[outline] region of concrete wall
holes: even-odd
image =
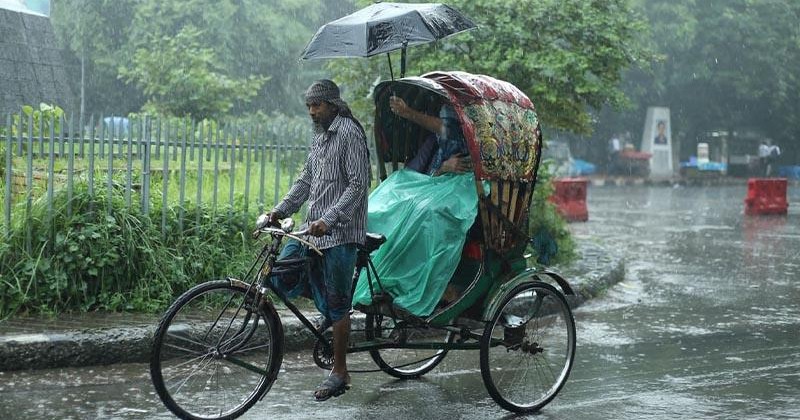
[[[24,13],[0,8],[0,116],[13,112],[19,112],[22,105],[32,105],[36,107],[41,102],[55,104],[69,111],[75,110],[75,98],[69,85],[65,63],[58,45],[51,22],[48,17],[36,14]]]

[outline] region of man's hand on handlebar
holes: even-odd
[[[318,237],[325,235],[328,232],[329,228],[326,223],[321,220],[316,220],[308,225],[308,231],[310,235]]]
[[[274,210],[267,213],[266,214],[268,222],[267,221],[267,226],[278,227],[280,226],[280,215]]]
[[[252,235],[254,239],[260,237],[260,230],[266,227],[280,227],[279,219],[279,215],[275,211],[271,211],[271,212],[263,214],[257,218],[256,223],[255,230]]]

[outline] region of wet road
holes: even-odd
[[[590,188],[590,222],[570,225],[579,240],[600,242],[627,256],[627,280],[577,310],[578,344],[576,363],[564,390],[536,419],[698,418],[800,418],[800,248],[800,190],[790,187],[790,214],[786,217],[749,218],[742,214],[745,187],[674,188],[666,187]],[[498,418],[509,416],[488,397],[480,378],[477,352],[450,354],[439,367],[420,381],[396,381],[381,373],[354,374],[354,389],[342,397],[325,403],[313,403],[310,392],[321,379],[322,372],[313,366],[308,354],[287,354],[282,375],[270,393],[243,418],[383,418],[387,419]],[[152,391],[144,364],[0,374],[0,413],[2,418],[170,418]],[[350,365],[355,368],[373,368],[371,361],[357,357]]]

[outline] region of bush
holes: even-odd
[[[563,217],[557,213],[555,205],[547,200],[554,192],[551,172],[549,168],[551,161],[545,159],[539,168],[537,182],[535,187],[533,201],[531,205],[529,216],[529,234],[532,239],[530,248],[538,264],[546,266],[567,263],[575,259],[576,255],[574,242]]]
[[[127,310],[151,312],[163,309],[180,293],[199,282],[242,271],[252,260],[254,245],[247,232],[252,223],[253,216],[233,211],[211,211],[205,208],[186,207],[181,227],[175,207],[168,210],[166,229],[162,234],[161,217],[153,220],[136,208],[126,209],[122,191],[97,190],[93,198],[88,195],[87,185],[77,184],[73,195],[71,216],[66,216],[67,200],[65,191],[58,192],[54,200],[52,217],[48,216],[46,200],[35,201],[29,220],[24,218],[25,211],[17,211],[11,225],[11,233],[0,242],[0,318],[19,312],[52,313],[75,310]],[[161,208],[154,208],[153,214],[161,216]]]

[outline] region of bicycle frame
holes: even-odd
[[[279,249],[284,238],[288,237],[297,240],[306,245],[317,255],[322,256],[322,252],[311,243],[300,236],[306,235],[306,231],[291,233],[279,228],[261,228],[256,232],[269,234],[272,238],[271,242],[266,244],[245,277],[250,277],[257,268],[256,274],[250,283],[240,282],[250,288],[257,287],[262,299],[272,305],[266,292],[270,290],[324,346],[327,351],[333,351],[328,338],[312,323],[288,297],[268,279],[274,268],[295,266],[294,270],[283,271],[288,274],[306,269],[312,257],[307,257],[286,261],[281,261],[277,259]],[[391,349],[468,350],[474,350],[479,349],[480,334],[474,332],[468,327],[447,326],[439,327],[431,326],[419,319],[420,324],[413,326],[418,327],[442,330],[454,333],[460,338],[454,342],[435,342],[405,343],[392,340],[376,338],[354,342],[348,347],[348,353],[353,353],[378,350]],[[359,249],[357,258],[357,262],[352,281],[354,286],[363,269],[367,269],[370,290],[374,296],[372,277],[374,276],[376,284],[380,285],[380,279],[367,251]],[[402,323],[395,313],[389,313],[389,317]]]

